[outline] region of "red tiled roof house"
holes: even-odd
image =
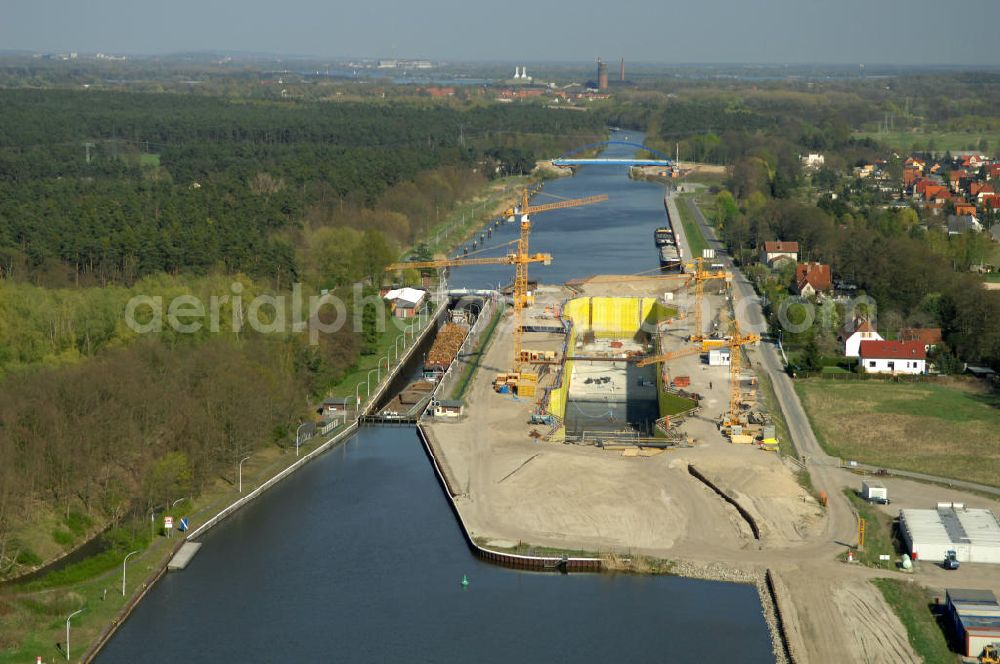
[[[926,350],[923,343],[916,341],[886,341],[869,340],[860,342],[859,365],[865,373],[895,374],[926,374]]]

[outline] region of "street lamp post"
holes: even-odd
[[[125,597],[126,591],[126,565],[128,558],[136,554],[140,551],[136,550],[131,552],[127,554],[123,560],[122,583],[122,596]]]
[[[300,432],[303,426],[304,426],[308,423],[304,422],[297,427],[296,436],[296,456],[299,457],[300,436]]]
[[[72,618],[84,611],[84,609],[80,609],[72,613],[67,617],[66,624],[66,649],[65,647],[66,660],[69,661],[70,659],[70,622]]]
[[[367,385],[366,381],[359,381],[356,386],[355,412],[356,420],[360,413],[360,408],[361,404],[360,397],[360,385],[365,384],[367,390]]]
[[[380,378],[380,365],[374,369],[369,370],[366,379],[366,383],[367,395],[370,399],[371,394],[370,377],[372,373],[377,373],[377,380],[376,387]]]
[[[238,471],[239,481],[238,479],[239,487],[239,492],[242,493],[242,465],[245,461],[250,459],[250,456],[247,456],[240,461],[238,467]]]

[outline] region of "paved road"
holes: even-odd
[[[840,460],[825,453],[817,441],[791,380],[783,369],[783,363],[775,346],[770,343],[763,343],[758,353],[762,365],[770,377],[793,438],[793,442],[800,455],[807,458],[809,465],[840,466]],[[741,327],[763,334],[767,333],[760,301],[752,286],[742,273],[731,267],[734,277],[734,288],[738,305],[743,310],[739,311]],[[996,495],[1000,495],[1000,488],[954,479],[898,469],[885,468],[893,475]],[[716,237],[714,229],[709,226],[700,209],[689,197],[681,202],[689,207],[711,247],[724,256],[722,262],[730,266],[733,262],[725,255],[725,247]],[[884,467],[859,463],[858,468],[874,471]]]
[[[763,342],[754,354],[758,360],[758,369],[766,373],[770,380],[796,449],[808,467],[815,487],[829,496],[829,517],[826,530],[826,538],[854,543],[856,530],[855,513],[841,490],[843,483],[839,468],[839,460],[827,454],[817,440],[790,378],[785,371],[778,351],[772,342]],[[763,335],[768,332],[761,301],[750,282],[735,266],[724,245],[716,236],[714,229],[710,227],[697,205],[689,197],[679,202],[687,205],[705,237],[709,247],[716,250],[717,262],[723,263],[733,274],[733,289],[735,314],[743,331],[752,331]]]

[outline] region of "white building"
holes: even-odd
[[[819,169],[824,165],[825,161],[824,155],[816,153],[811,153],[802,157],[801,157],[804,167],[808,169]]]
[[[410,318],[417,315],[427,296],[427,292],[422,290],[407,287],[400,289],[395,289],[385,292],[384,299],[391,303],[393,315],[400,318]]]
[[[859,349],[860,365],[865,373],[902,374],[911,374],[916,375],[926,373],[926,350],[923,344],[917,341],[885,341],[867,340],[861,342]]]
[[[859,357],[860,344],[864,341],[882,341],[883,339],[879,334],[871,322],[865,319],[856,319],[853,325],[845,326],[841,331],[838,337],[842,345],[842,349],[845,357]]]
[[[959,562],[985,563],[1000,563],[1000,521],[991,510],[967,508],[963,503],[939,503],[936,509],[905,509],[900,511],[900,530],[909,553],[916,553],[918,559],[939,562],[945,558],[949,550],[955,551]]]
[[[795,262],[798,260],[799,248],[798,242],[772,241],[768,241],[764,243],[761,257],[761,261],[770,266],[771,266],[783,260],[789,260]]]
[[[729,349],[710,349],[708,356],[708,362],[709,366],[729,366],[731,363],[731,354]]]

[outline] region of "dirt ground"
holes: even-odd
[[[835,579],[827,575],[817,575],[812,567],[781,571],[777,576],[792,598],[791,607],[784,607],[789,615],[785,615],[786,630],[795,650],[809,662],[832,662],[866,664],[897,664],[901,662],[918,662],[919,658],[908,643],[905,629],[883,598],[880,591],[867,579]]]
[[[505,370],[511,362],[510,316],[501,322],[468,394],[466,415],[456,421],[428,425],[457,496],[456,503],[474,538],[500,548],[523,543],[575,551],[641,554],[699,565],[723,564],[772,570],[787,589],[787,627],[803,662],[916,662],[904,629],[869,578],[897,572],[849,566],[835,559],[853,541],[852,520],[838,531],[815,500],[799,484],[792,469],[775,454],[728,442],[719,432],[715,420],[728,406],[728,367],[709,367],[698,355],[677,359],[666,368],[671,376],[690,375],[691,390],[703,396],[701,412],[682,424],[694,446],[647,457],[631,457],[594,447],[545,442],[529,434],[546,432],[547,426],[526,424],[537,400],[494,393],[491,383],[495,370]],[[540,289],[538,307],[543,309],[579,292],[638,296],[664,293],[671,280],[641,279],[613,282],[600,279],[571,290]],[[935,501],[964,499],[971,505],[986,502],[955,491],[889,477],[893,513],[903,506],[933,506]],[[964,587],[1000,588],[1000,573],[985,565],[962,567],[960,579],[927,564],[915,573],[920,582],[940,588],[959,580]],[[687,471],[691,463],[753,515],[762,531],[758,542],[737,510]],[[860,476],[830,467],[822,471],[842,486],[860,487]],[[533,337],[529,347],[558,348],[559,335]],[[670,337],[680,344],[689,320],[676,321]],[[683,308],[688,302],[682,290],[675,301]]]

